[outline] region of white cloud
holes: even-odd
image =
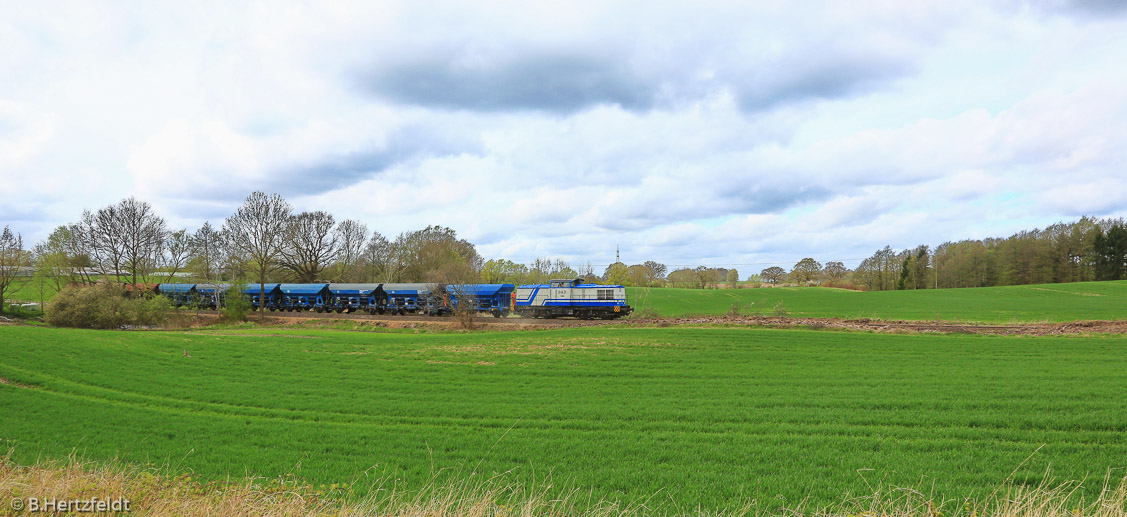
[[[26,223],[33,239],[91,209],[135,193],[155,203],[174,225],[193,225],[227,215],[253,189],[284,193],[299,209],[329,209],[338,219],[357,218],[388,235],[441,223],[480,243],[483,254],[525,261],[542,254],[607,263],[616,244],[638,260],[725,262],[853,258],[889,243],[895,247],[998,234],[1083,214],[1124,216],[1127,156],[1127,21],[1120,15],[1091,16],[1083,5],[1036,6],[959,2],[779,4],[739,3],[674,4],[582,2],[556,5],[503,2],[484,5],[358,4],[163,4],[69,9],[46,17],[37,8],[12,7],[0,25],[0,72],[12,79],[0,84],[0,190],[8,198],[0,217]]]

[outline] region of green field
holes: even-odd
[[[165,465],[206,478],[295,475],[315,484],[351,483],[359,496],[379,477],[409,488],[421,486],[440,468],[468,477],[501,474],[520,480],[551,478],[590,490],[595,497],[623,501],[648,500],[649,507],[673,510],[721,508],[755,499],[765,508],[789,506],[806,497],[814,505],[838,503],[848,494],[872,493],[866,482],[933,489],[938,498],[984,497],[1031,455],[1016,477],[1018,483],[1038,483],[1050,464],[1057,479],[1099,479],[1111,468],[1127,468],[1127,337],[1015,337],[960,335],[890,335],[749,328],[617,327],[465,334],[371,333],[280,329],[179,332],[90,331],[4,326],[0,334],[0,426],[0,447],[11,448],[17,461],[64,457],[76,451],[87,458]]]
[[[801,317],[864,318],[894,320],[933,320],[992,323],[1039,322],[1061,322],[1079,320],[1127,320],[1127,281],[1113,281],[958,289],[859,292],[839,289],[799,287],[706,290],[674,288],[628,288],[628,303],[639,309],[652,308],[659,316],[674,317],[698,315],[724,316],[735,303],[742,315],[774,315],[779,302],[787,315]],[[6,295],[10,299],[39,301],[38,285],[21,285]],[[44,297],[48,301],[56,294],[49,286]]]
[[[836,289],[805,287],[709,290],[670,288],[628,288],[629,304],[639,308],[652,308],[661,316],[672,317],[692,315],[724,315],[736,303],[742,314],[773,315],[779,301],[789,316],[910,320],[932,320],[995,323],[1030,322],[1059,322],[1079,320],[1127,320],[1127,281],[1113,281],[978,288],[907,291],[882,291],[864,292]]]

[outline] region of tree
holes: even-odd
[[[484,262],[473,244],[465,240],[457,238],[456,232],[452,229],[440,226],[429,226],[424,229],[399,235],[390,249],[402,268],[404,277],[409,281],[430,282],[430,278],[447,275],[450,268],[467,268],[471,273],[470,277],[477,277]]]
[[[165,246],[166,253],[162,255],[163,259],[163,266],[168,269],[167,278],[169,282],[186,264],[191,252],[193,246],[192,237],[184,228],[168,235]]]
[[[628,286],[630,283],[630,274],[629,269],[623,262],[616,262],[608,266],[603,276],[604,281],[608,284]]]
[[[355,273],[356,267],[360,261],[365,247],[365,241],[368,231],[367,226],[357,220],[344,220],[334,229],[335,238],[338,243],[338,257],[335,263],[336,272],[334,276],[337,281],[354,281],[359,279]]]
[[[693,287],[696,283],[696,276],[693,270],[688,268],[680,268],[668,273],[665,280],[674,287]]]
[[[118,228],[120,219],[118,215],[116,206],[112,205],[93,212],[87,210],[83,212],[80,223],[74,227],[75,233],[81,247],[90,258],[92,263],[103,277],[110,274],[115,275],[119,281],[125,255],[124,233]]]
[[[802,283],[808,283],[816,279],[823,266],[812,258],[807,257],[800,260],[794,267],[791,273],[792,277]]]
[[[848,270],[842,262],[832,261],[826,263],[822,271],[823,275],[832,282],[841,281],[848,272]]]
[[[1102,280],[1117,280],[1125,277],[1127,270],[1127,227],[1121,224],[1115,224],[1109,228],[1104,236],[1096,236],[1094,243],[1097,266],[1097,279]]]
[[[361,258],[367,278],[380,282],[393,282],[398,280],[403,264],[400,258],[401,253],[381,234],[374,230],[372,235],[365,246]]]
[[[650,260],[645,262],[642,264],[647,270],[647,285],[652,286],[656,283],[657,280],[664,278],[667,271],[667,265],[654,261]]]
[[[702,265],[692,269],[696,285],[701,289],[705,289],[716,282],[716,272],[711,268]]]
[[[628,275],[631,286],[650,286],[653,284],[650,280],[650,269],[644,265],[640,264],[630,265],[628,269]]]
[[[206,282],[211,283],[215,278],[223,262],[223,256],[222,235],[211,226],[209,222],[205,222],[192,236],[191,241],[192,247],[190,264],[194,264],[194,269],[198,276],[202,277]]]
[[[74,225],[69,226],[63,225],[58,227],[48,236],[46,240],[35,245],[33,249],[37,274],[43,281],[54,286],[56,293],[69,283],[90,283],[89,275],[84,266],[88,265],[90,259],[81,252],[82,246],[78,238]]]
[[[483,283],[508,283],[517,284],[528,283],[529,270],[527,266],[503,259],[493,259],[485,262],[481,272],[481,279]]]
[[[290,271],[297,282],[313,282],[319,279],[322,272],[335,255],[338,247],[337,236],[333,233],[334,219],[332,215],[323,211],[305,212],[289,217],[285,226],[283,244],[280,253],[280,265]]]
[[[23,264],[26,255],[22,248],[23,243],[21,234],[11,232],[10,227],[6,225],[0,233],[0,313],[3,312],[6,291],[20,273],[20,268]]]
[[[260,287],[260,302],[265,302],[265,280],[268,273],[275,267],[284,245],[286,228],[293,208],[278,194],[267,195],[259,190],[248,196],[236,213],[225,220],[222,231],[227,250],[231,256],[237,258],[250,269]],[[260,303],[259,308],[263,321],[265,317],[265,303]]]
[[[732,269],[727,272],[726,280],[729,285],[729,288],[736,288],[737,284],[739,280],[739,274],[737,269]]]
[[[760,276],[764,282],[772,284],[777,284],[786,276],[786,272],[782,267],[776,266],[771,266],[761,271]]]
[[[151,205],[130,196],[119,203],[116,210],[118,222],[115,226],[121,233],[124,255],[124,264],[130,272],[131,282],[146,282],[148,275],[155,269],[164,249],[166,239],[169,233],[164,219],[155,214]],[[139,294],[140,290],[133,291]]]

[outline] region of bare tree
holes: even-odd
[[[377,231],[373,231],[372,235],[365,246],[362,256],[368,279],[384,282],[393,282],[399,279],[402,264],[394,247],[384,236]]]
[[[290,217],[285,230],[284,244],[281,251],[281,265],[292,273],[299,282],[312,282],[318,279],[324,269],[330,262],[336,253],[338,245],[336,235],[333,231],[334,219],[332,215],[323,211],[301,213]]]
[[[192,246],[192,261],[196,263],[198,271],[205,281],[209,283],[213,281],[213,277],[218,271],[223,262],[222,245],[222,235],[211,226],[209,222],[205,222],[192,236],[191,242]]]
[[[338,243],[338,257],[335,263],[336,269],[335,280],[340,281],[352,281],[356,280],[354,271],[361,258],[365,247],[365,238],[368,231],[367,226],[357,220],[345,220],[340,222],[334,231],[335,238]]]
[[[118,227],[120,219],[117,214],[118,208],[112,205],[93,212],[88,210],[84,211],[80,223],[75,226],[76,234],[81,246],[90,258],[93,265],[102,276],[113,274],[120,280],[120,275],[123,265],[125,255],[124,234]]]
[[[594,272],[594,268],[592,263],[589,260],[585,265],[580,267],[580,277],[584,279],[584,281],[591,283],[597,281],[598,279]]]
[[[263,320],[265,317],[265,280],[268,273],[275,267],[284,245],[286,227],[291,215],[292,206],[277,194],[267,195],[257,190],[247,197],[244,203],[235,214],[225,220],[222,231],[227,250],[232,257],[237,259],[248,267],[260,286],[259,309]]]
[[[659,279],[664,278],[667,271],[667,266],[658,262],[650,260],[651,261],[646,261],[642,264],[646,269],[647,283],[651,286]]]
[[[124,265],[130,270],[131,282],[143,282],[156,267],[158,261],[163,252],[165,241],[169,233],[164,219],[156,215],[150,204],[130,196],[119,203],[116,210],[118,221],[115,227],[121,232],[124,254]]]
[[[193,246],[192,237],[184,228],[168,235],[165,246],[167,252],[162,255],[162,266],[168,269],[167,281],[171,281],[179,270],[185,266],[190,255]]]
[[[20,266],[24,263],[26,255],[22,249],[23,245],[22,237],[19,233],[13,234],[7,224],[0,233],[0,313],[3,313],[5,294],[11,284],[20,273]]]

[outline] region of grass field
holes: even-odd
[[[736,303],[743,314],[773,315],[779,301],[790,316],[914,320],[934,320],[994,323],[1029,322],[1058,322],[1078,320],[1127,320],[1127,281],[1115,281],[978,288],[907,291],[882,291],[866,292],[821,288],[773,288],[714,290],[682,289],[678,288],[628,289],[629,304],[639,308],[652,308],[661,316],[671,317],[691,315],[724,315]]]
[[[628,303],[639,309],[652,308],[659,316],[674,317],[694,315],[725,315],[735,303],[743,315],[775,315],[777,303],[791,316],[882,319],[897,320],[934,320],[993,323],[1036,322],[1060,322],[1078,320],[1127,320],[1127,281],[1113,281],[939,290],[862,292],[823,288],[772,288],[708,290],[673,288],[628,288]],[[10,299],[39,301],[38,285],[21,285],[6,295]],[[44,297],[48,301],[56,294],[49,286]]]
[[[0,338],[0,437],[18,462],[65,457],[75,451],[89,459],[162,464],[206,478],[293,475],[359,497],[378,479],[408,489],[426,484],[438,469],[462,477],[505,475],[522,482],[550,477],[610,500],[647,500],[650,507],[672,510],[723,508],[753,499],[766,508],[790,506],[805,498],[816,504],[837,504],[848,494],[870,494],[868,483],[929,488],[940,498],[985,497],[1017,467],[1016,483],[1039,484],[1049,465],[1058,479],[1101,479],[1108,470],[1127,468],[1127,337],[1010,337],[959,335],[895,335],[739,328],[615,327],[471,334],[370,333],[279,329],[172,332],[89,331],[2,326]]]

